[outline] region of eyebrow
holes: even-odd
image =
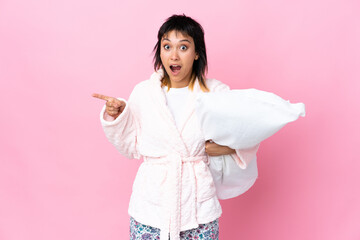
[[[178,42],[187,42],[192,43],[190,41],[186,39],[183,39]],[[172,42],[167,38],[163,38],[162,42],[163,41],[166,40]]]

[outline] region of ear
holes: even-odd
[[[195,60],[198,60],[199,56],[196,52]]]

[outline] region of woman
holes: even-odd
[[[200,92],[229,90],[228,86],[215,79],[206,79],[207,61],[203,30],[200,24],[185,15],[172,15],[160,28],[158,34],[158,41],[154,49],[154,65],[155,71],[149,79],[136,85],[128,100],[95,94],[93,96],[107,101],[100,114],[101,122],[105,133],[110,142],[117,148],[120,153],[129,158],[143,159],[135,179],[129,206],[129,213],[131,217],[130,239],[159,239],[163,240],[190,239],[218,239],[218,219],[222,212],[216,193],[212,177],[208,167],[208,155],[214,156],[229,154],[233,154],[240,167],[245,168],[255,155],[259,146],[242,151],[219,145],[210,141],[206,143],[194,111],[196,97]]]

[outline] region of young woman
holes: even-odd
[[[128,211],[130,216],[130,239],[159,239],[163,240],[192,239],[218,239],[219,232],[218,219],[222,212],[208,165],[208,156],[231,154],[241,167],[245,168],[256,154],[257,147],[245,150],[235,150],[209,141],[205,143],[195,112],[195,99],[200,92],[215,91],[228,91],[230,87],[214,79],[206,79],[207,61],[203,29],[199,23],[184,15],[172,15],[160,28],[158,34],[158,41],[154,49],[154,65],[155,71],[149,79],[136,85],[128,100],[96,94],[92,96],[105,100],[106,104],[99,115],[106,136],[121,154],[129,158],[143,159],[144,161],[140,166],[134,182]]]

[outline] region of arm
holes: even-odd
[[[233,158],[241,169],[245,169],[252,160],[255,159],[260,143],[255,146],[247,149],[232,149],[226,146],[219,145],[211,141],[207,141],[205,144],[205,149],[206,153],[210,156],[215,156],[226,155],[231,154]]]
[[[107,101],[100,113],[100,120],[105,134],[107,138],[115,147],[120,153],[128,158],[135,158],[139,159],[140,155],[137,149],[137,138],[139,129],[139,125],[134,113],[135,108],[132,99],[132,95],[130,96],[129,101],[124,100],[126,99],[118,98],[119,99],[104,96],[98,94],[94,94],[93,96]],[[118,104],[114,109],[114,103]]]
[[[139,160],[140,156],[137,150],[137,131],[138,133],[137,122],[135,117],[131,111],[131,107],[128,102],[123,99],[119,99],[127,103],[123,111],[115,120],[111,121],[113,117],[109,116],[105,111],[106,107],[104,106],[100,114],[101,123],[105,134],[107,138],[115,147],[120,153],[128,158],[135,158]]]
[[[206,153],[210,156],[215,156],[224,155],[233,154],[237,152],[235,150],[230,148],[226,146],[224,146],[217,144],[214,142],[210,140],[209,140],[205,142],[205,149]]]

